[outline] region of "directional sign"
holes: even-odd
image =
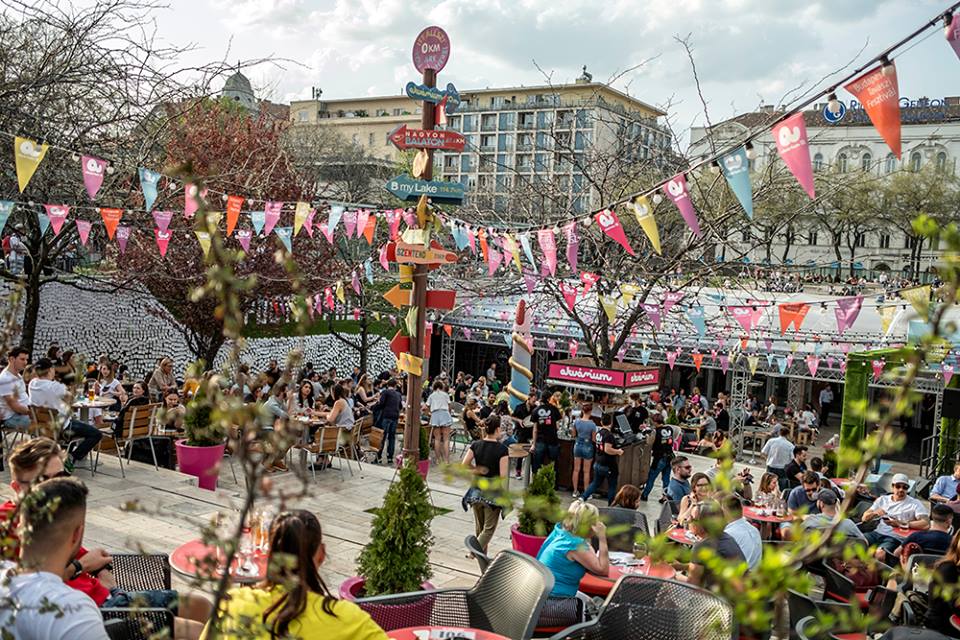
[[[457,255],[453,252],[420,245],[415,245],[398,242],[395,247],[395,251],[396,261],[401,264],[424,264],[429,265],[438,264],[453,263],[457,262]]]
[[[449,38],[442,28],[435,26],[431,26],[423,30],[416,38],[413,48],[413,58],[414,66],[422,73],[429,69],[438,72],[443,69],[449,58],[451,46]]]
[[[389,346],[394,355],[398,357],[400,353],[409,352],[411,346],[409,337],[403,335],[399,330],[390,342]],[[426,334],[427,338],[424,344],[424,357],[429,358],[430,356],[431,332],[428,330]]]
[[[463,184],[456,182],[416,180],[404,175],[400,175],[384,184],[385,189],[398,198],[409,201],[416,200],[425,195],[436,203],[461,204],[465,196],[465,192]]]
[[[390,133],[390,140],[399,150],[405,150],[409,148],[426,149],[434,149],[456,151],[463,151],[465,144],[465,137],[455,131],[439,130],[408,129],[406,125],[402,125]]]
[[[446,89],[442,89],[434,87],[428,87],[411,81],[407,83],[405,90],[408,97],[414,100],[430,102],[436,104],[438,104],[445,100],[445,111],[447,115],[453,114],[459,106],[461,102],[460,95],[455,87],[452,83],[448,83]]]
[[[427,290],[426,302],[427,308],[446,311],[450,311],[455,307],[456,292],[451,290]],[[413,291],[409,289],[401,289],[399,285],[395,286],[382,296],[395,307],[398,308],[411,305]]]

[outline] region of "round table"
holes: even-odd
[[[830,637],[834,640],[866,640],[867,636],[864,632],[851,632],[847,633],[830,634]]]
[[[210,570],[207,558],[216,558],[218,552],[216,548],[205,544],[199,539],[194,539],[179,546],[170,553],[169,559],[171,567],[179,573],[190,578],[199,577],[203,579],[215,579],[219,577],[213,574]],[[231,570],[231,580],[236,583],[243,584],[257,583],[266,577],[268,558],[267,552],[255,551],[252,558],[257,570],[255,574],[247,575],[237,575],[237,561],[235,557]]]
[[[903,539],[905,539],[915,532],[922,531],[922,529],[915,529],[899,527],[892,527],[892,534],[896,537]]]
[[[680,527],[672,527],[667,534],[669,539],[672,541],[680,544],[692,546],[701,541],[696,535]]]
[[[960,631],[960,616],[955,614],[950,616],[950,623],[953,628]]]
[[[522,459],[522,469],[523,483],[525,487],[529,485],[530,480],[531,462],[531,445],[527,443],[515,443],[508,446],[508,456],[511,462],[508,466],[507,483],[507,487],[509,490],[509,484],[514,472],[514,465],[513,460],[518,459]]]
[[[103,409],[111,406],[115,404],[115,399],[106,397],[96,397],[91,401],[85,396],[80,400],[70,405],[75,409],[79,409],[79,418],[81,422],[85,422],[89,424],[90,417],[89,416],[90,409]]]
[[[607,576],[598,576],[587,572],[580,582],[579,590],[591,596],[607,596],[617,580],[624,575],[638,575],[668,579],[675,578],[676,572],[673,567],[664,563],[652,563],[650,556],[645,556],[641,565],[631,567],[618,564],[618,565],[611,564]],[[634,569],[628,573],[629,569]]]
[[[793,520],[790,515],[778,516],[769,509],[752,506],[743,506],[743,514],[746,519],[759,522],[779,524]]]
[[[398,629],[387,632],[387,636],[392,640],[431,640],[445,638],[451,639],[461,637],[469,637],[478,640],[510,640],[506,637],[492,632],[476,629],[440,626],[418,626]]]

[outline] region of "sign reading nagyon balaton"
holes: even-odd
[[[461,204],[464,198],[464,186],[458,182],[430,181],[416,180],[405,175],[401,175],[385,183],[385,189],[398,198],[404,200],[416,200],[424,195],[438,203]]]
[[[452,83],[448,83],[446,89],[441,89],[434,87],[428,87],[411,81],[406,84],[405,91],[407,96],[413,100],[430,102],[436,104],[445,100],[445,112],[449,115],[453,114],[459,106],[461,102],[459,93]]]

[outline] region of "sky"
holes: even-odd
[[[244,68],[259,95],[278,102],[310,98],[311,87],[321,87],[325,99],[398,94],[407,81],[420,78],[411,61],[412,42],[422,28],[435,24],[445,29],[453,43],[450,61],[438,76],[441,83],[453,82],[461,91],[478,88],[572,82],[585,64],[595,81],[608,82],[636,98],[667,110],[681,148],[689,144],[689,127],[722,120],[764,104],[777,105],[814,88],[825,87],[925,23],[948,5],[947,0],[847,0],[828,2],[796,0],[438,0],[169,0],[168,8],[157,13],[157,35],[169,44],[195,47],[184,55],[184,62],[272,60]],[[960,95],[960,63],[938,27],[929,37],[896,58],[901,96],[938,98]],[[687,54],[676,38],[689,38],[700,84],[698,92]],[[700,93],[707,104],[705,115]]]

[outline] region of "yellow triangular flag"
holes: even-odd
[[[223,212],[211,211],[206,213],[209,224],[212,228],[217,229],[223,217]]]
[[[504,237],[504,246],[512,255],[514,264],[516,267],[519,273],[522,273],[522,268],[519,255],[519,247],[517,242],[508,232]]]
[[[16,171],[18,180],[19,189],[21,193],[23,192],[45,155],[48,148],[48,144],[42,144],[38,147],[36,142],[27,138],[15,137],[15,146],[14,150]]]
[[[294,222],[294,236],[298,235],[308,216],[310,208],[308,203],[300,201],[296,203]]]
[[[599,298],[601,304],[608,318],[610,324],[614,323],[617,311],[617,300],[605,295],[600,295]]]
[[[428,211],[427,206],[427,195],[422,195],[419,200],[416,208],[416,212],[418,223],[421,229],[426,228],[427,215]],[[425,149],[420,151],[425,154]]]
[[[635,296],[640,290],[639,286],[629,283],[620,284],[620,291],[623,298],[625,306],[629,306]]]
[[[909,302],[916,311],[924,320],[929,320],[928,316],[930,300],[931,285],[923,285],[906,289],[900,291],[900,296]]]
[[[799,343],[795,342],[791,342],[790,345],[791,352],[797,352],[799,347]]]
[[[195,231],[195,234],[200,245],[203,253],[204,257],[207,257],[211,246],[211,238],[209,233],[205,231]]]
[[[653,209],[649,201],[644,195],[636,199],[632,204],[635,216],[638,223],[644,231],[651,243],[654,249],[658,254],[662,254],[661,245],[657,224],[653,214]]]
[[[336,297],[341,303],[345,303],[345,293],[343,283],[340,279],[339,281],[338,279],[336,287]]]
[[[889,329],[896,312],[896,305],[880,306],[877,310],[881,320],[882,333],[886,334]]]
[[[412,375],[418,376],[422,375],[422,367],[423,359],[402,351],[399,355],[397,364],[398,369]]]
[[[381,314],[377,311],[373,311],[372,314],[375,320],[379,322],[381,319]]]
[[[415,338],[417,334],[417,306],[411,306],[407,314],[405,320],[405,324],[408,334],[411,338]]]
[[[427,164],[429,160],[429,155],[426,149],[420,149],[413,158],[411,169],[412,175],[416,178],[421,178],[425,172]]]
[[[759,356],[752,355],[747,357],[747,359],[751,375],[755,375],[758,366],[759,360]]]

